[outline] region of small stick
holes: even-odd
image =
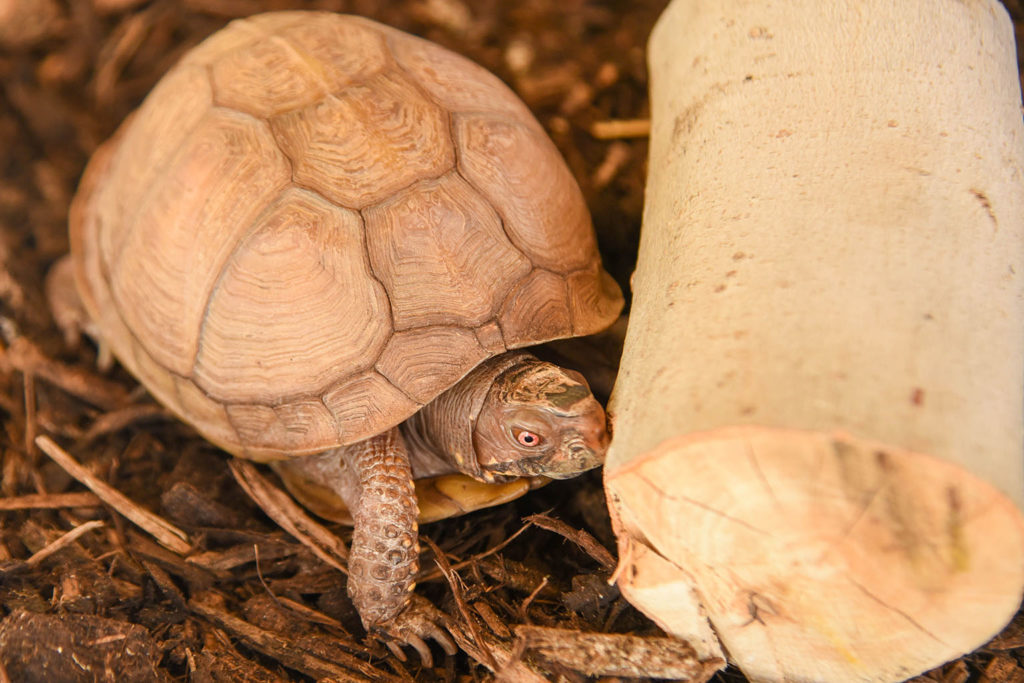
[[[103,520],[92,520],[76,527],[49,544],[32,555],[25,561],[25,565],[29,567],[34,567],[38,565],[46,559],[61,549],[76,541],[79,537],[92,530],[104,526]]]
[[[310,622],[331,627],[347,634],[348,631],[341,622],[321,612],[311,608],[297,601],[282,595],[279,596],[271,594],[277,604],[283,608],[296,614]]]
[[[46,435],[36,437],[36,445],[67,472],[97,495],[101,500],[150,534],[162,545],[179,554],[186,554],[191,547],[187,534],[159,516],[141,507],[112,487],[96,477]]]
[[[521,620],[525,622],[529,622],[528,608],[541,592],[548,584],[549,580],[547,576],[544,576],[540,583],[536,587],[527,597],[520,606],[518,611]]]
[[[609,551],[590,534],[584,530],[575,528],[561,521],[543,514],[535,514],[525,518],[524,521],[529,522],[541,528],[558,534],[577,545],[607,570],[610,571],[616,568],[616,561]]]
[[[607,120],[594,122],[590,128],[591,135],[600,140],[649,137],[650,131],[650,119],[621,119],[619,120]]]
[[[32,458],[33,456],[33,441],[35,437],[37,424],[36,417],[37,404],[34,377],[32,370],[28,370],[23,373],[23,384],[25,428],[24,437],[25,452]]]
[[[263,509],[265,513],[287,532],[309,548],[317,557],[347,575],[347,569],[344,563],[347,559],[347,548],[341,540],[306,514],[289,496],[269,482],[252,464],[236,459],[229,460],[229,467],[236,480],[246,493]]]
[[[106,413],[95,420],[82,437],[85,442],[90,442],[104,434],[118,431],[137,422],[157,418],[168,417],[169,413],[161,406],[154,404],[145,403],[129,405]]]
[[[615,177],[630,159],[631,149],[627,143],[620,141],[615,141],[609,146],[604,159],[593,173],[591,178],[595,189],[602,189],[612,182]]]
[[[0,511],[24,510],[29,509],[55,509],[99,506],[103,502],[92,492],[76,492],[75,493],[53,494],[36,494],[7,498],[0,498]]]

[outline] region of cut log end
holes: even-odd
[[[779,680],[893,680],[906,678],[979,646],[994,635],[1016,611],[1024,584],[1024,524],[1015,505],[992,485],[958,467],[932,457],[844,435],[745,426],[673,438],[631,464],[606,473],[606,486],[621,525],[685,574],[727,651],[751,678]],[[643,592],[642,602],[657,601],[658,588],[642,575],[648,562],[619,567],[622,592]],[[679,625],[661,624],[679,636],[693,638],[681,616]],[[623,548],[623,564],[638,554]]]

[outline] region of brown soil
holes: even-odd
[[[485,65],[514,87],[547,128],[585,190],[609,269],[626,289],[634,263],[643,199],[646,138],[598,139],[594,124],[647,117],[644,42],[666,0],[390,0],[0,0],[0,418],[0,681],[491,680],[492,657],[504,652],[552,680],[588,680],[574,656],[539,644],[551,632],[516,625],[649,637],[643,645],[667,650],[658,630],[608,585],[614,544],[597,473],[551,485],[517,502],[424,528],[453,571],[440,571],[426,543],[419,592],[449,612],[473,646],[451,658],[434,648],[435,666],[424,668],[413,652],[405,663],[364,634],[345,592],[344,576],[267,518],[234,481],[225,456],[158,408],[119,367],[104,375],[96,370],[96,349],[87,340],[72,344],[58,332],[43,296],[44,273],[67,249],[66,221],[69,202],[86,159],[182,53],[233,18],[269,9],[323,9],[361,14],[433,40]],[[169,551],[123,516],[127,508],[101,502],[35,446],[34,438],[50,434],[99,479],[186,532],[193,546],[187,553]],[[1024,620],[1019,618],[1002,636],[977,652],[928,675],[934,681],[1024,681]],[[1024,36],[1021,0],[1007,0],[1020,38]],[[628,667],[607,680],[638,678]],[[715,680],[745,680],[731,669]],[[344,540],[349,532],[329,525]]]

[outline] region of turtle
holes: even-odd
[[[412,644],[428,662],[427,637],[453,652],[441,612],[413,593],[418,557],[417,501],[413,481],[428,479],[470,508],[518,495],[543,480],[571,477],[602,464],[609,438],[605,413],[581,374],[537,359],[526,348],[546,341],[594,333],[614,322],[624,304],[620,287],[603,268],[587,206],[573,176],[541,125],[512,91],[486,69],[435,44],[362,17],[315,11],[270,12],[233,21],[185,54],[89,161],[71,205],[69,227],[74,279],[83,306],[114,356],[166,407],[211,442],[240,458],[271,464],[302,503],[328,517],[341,508],[354,525],[347,590],[367,630],[397,647]],[[427,517],[444,516],[465,508],[429,509]]]

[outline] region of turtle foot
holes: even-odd
[[[454,642],[445,629],[450,618],[424,598],[413,593],[407,606],[394,618],[383,624],[377,625],[374,629],[374,634],[381,637],[387,647],[402,661],[407,661],[402,648],[409,645],[418,652],[425,667],[432,667],[433,659],[426,640],[433,640],[449,655],[454,655],[457,650]]]

